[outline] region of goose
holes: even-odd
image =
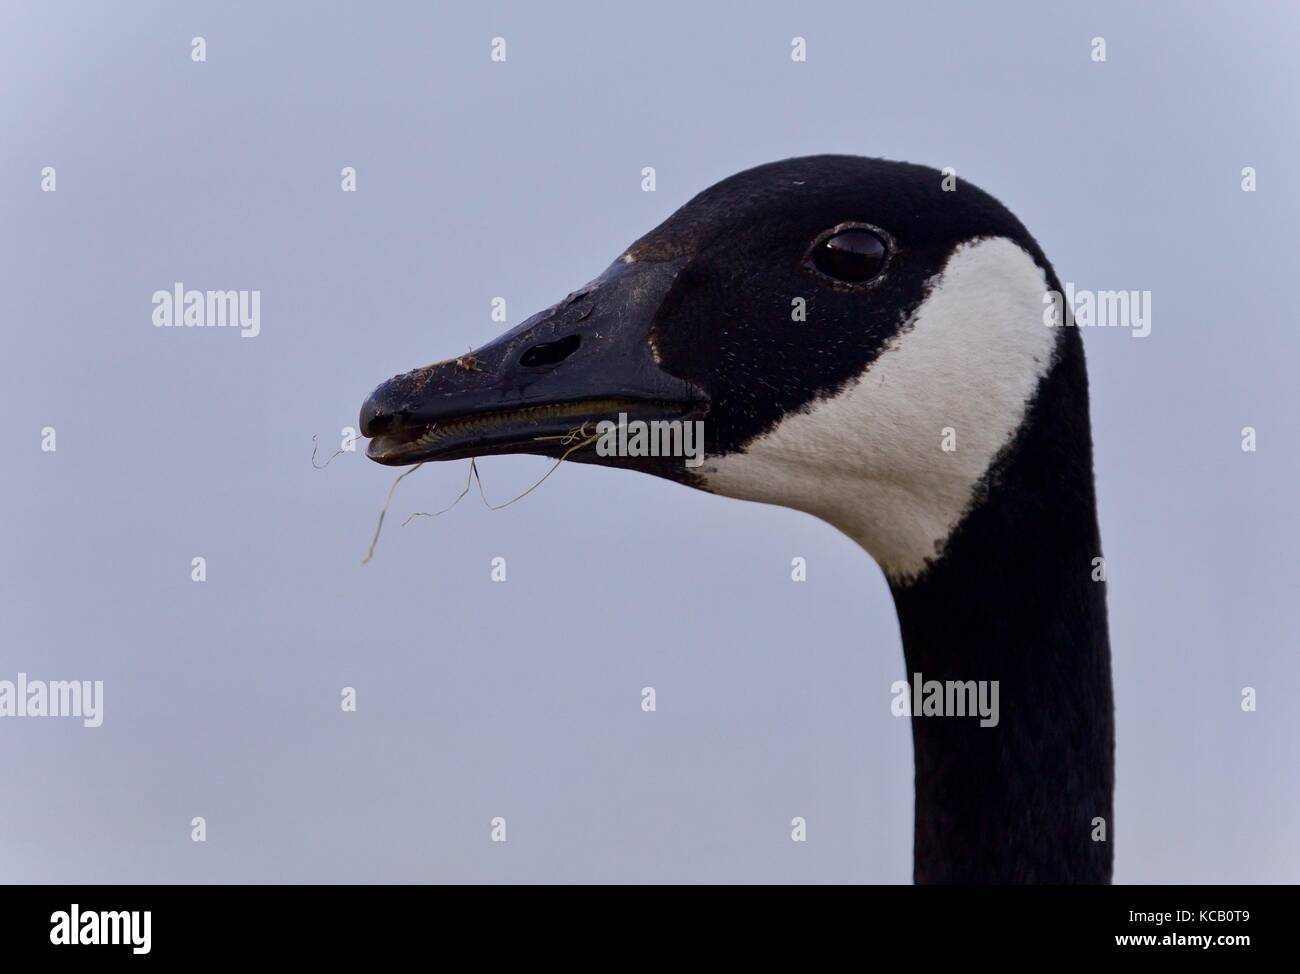
[[[371,460],[392,466],[517,452],[637,470],[720,495],[793,508],[827,521],[859,544],[881,567],[895,603],[909,680],[987,681],[1000,691],[996,725],[970,717],[910,712],[914,755],[914,882],[927,884],[1109,883],[1112,871],[1113,711],[1104,575],[1095,500],[1086,370],[1080,333],[1043,313],[1061,284],[1038,244],[1009,210],[977,187],[924,166],[843,154],[778,161],[740,172],[706,189],[629,247],[600,276],[473,353],[397,375],[378,386],[361,407],[360,426]],[[621,423],[703,422],[704,459],[692,467],[673,457],[609,455],[573,434],[616,419]]]

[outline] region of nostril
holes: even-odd
[[[577,335],[571,335],[556,341],[538,344],[527,350],[520,359],[520,364],[525,367],[541,367],[557,365],[575,352],[581,344],[581,337]]]

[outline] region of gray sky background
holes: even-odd
[[[904,4],[150,4],[4,3],[0,10],[0,264],[5,299],[0,404],[12,435],[0,491],[0,678],[103,679],[106,719],[95,731],[73,720],[0,720],[0,881],[910,881],[912,770],[908,722],[891,717],[889,685],[904,673],[892,601],[875,563],[837,531],[803,514],[716,498],[629,473],[566,466],[522,503],[492,514],[471,497],[447,517],[400,527],[406,512],[448,504],[465,482],[463,464],[426,467],[402,483],[374,563],[359,564],[393,473],[353,454],[318,472],[308,463],[313,432],[332,444],[379,380],[491,339],[490,298],[506,296],[511,326],[595,276],[631,241],[715,180],[763,161],[833,150],[951,167],[1003,200],[1038,237],[1063,281],[1153,291],[1153,333],[1086,332],[1119,715],[1115,879],[1123,883],[1300,881],[1297,622],[1298,345],[1294,305],[1299,7],[1276,3]],[[262,334],[152,327],[150,295],[180,280],[190,287],[262,290]],[[506,500],[546,471],[542,459],[500,458],[480,465],[492,499]],[[509,843],[489,842],[491,817],[507,817]],[[357,167],[359,192],[340,192],[341,167]],[[1241,167],[1257,167],[1259,192],[1240,191]],[[789,60],[792,36],[807,37],[808,63]],[[1258,453],[1240,450],[1242,426],[1258,427]],[[41,167],[57,167],[57,193],[39,191]],[[808,559],[808,583],[789,581],[793,556]],[[794,815],[807,817],[808,843],[788,839]],[[488,60],[494,35],[508,39],[508,62]],[[1259,712],[1241,713],[1244,685],[1258,688]],[[357,687],[358,712],[340,712],[339,691]],[[207,63],[190,62],[192,36],[207,38]],[[1089,60],[1092,36],[1107,38],[1107,63]],[[658,713],[640,711],[644,685],[657,687]],[[39,450],[45,425],[57,427],[58,453]],[[508,582],[489,581],[494,556],[507,558]],[[193,556],[208,559],[208,581],[190,581]],[[202,815],[209,841],[190,842],[190,819]],[[645,165],[657,167],[658,191],[640,191]]]

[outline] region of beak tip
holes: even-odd
[[[365,400],[360,410],[358,422],[358,426],[361,436],[369,438],[375,434],[374,426],[380,414],[380,408],[373,394]]]
[[[360,434],[367,439],[383,433],[392,427],[403,415],[401,408],[398,404],[402,400],[393,394],[392,379],[376,388],[365,400],[360,410],[358,420]]]

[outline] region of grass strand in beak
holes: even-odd
[[[337,450],[322,464],[317,464],[316,461],[318,445],[318,439],[317,435],[313,434],[312,439],[313,447],[311,460],[313,467],[319,470],[325,469],[333,460],[341,454],[348,451],[342,448]]]
[[[477,482],[481,499],[489,510],[496,511],[506,508],[525,497],[541,486],[570,455],[600,438],[600,434],[589,436],[576,443],[572,441],[586,433],[586,423],[562,436],[538,437],[537,440],[559,440],[563,445],[571,444],[542,477],[526,490],[505,503],[494,505],[487,498],[475,458],[470,458],[470,465],[464,490],[446,507],[436,512],[414,512],[407,516],[402,523],[403,528],[416,517],[437,517],[453,509],[470,491],[472,482]],[[380,514],[370,546],[362,564],[368,563],[372,558],[382,530],[382,526],[399,482],[423,466],[422,462],[416,464],[398,476],[391,486]]]
[[[503,509],[520,500],[542,485],[572,453],[596,441],[601,436],[597,434],[589,437],[568,448],[543,477],[526,490],[509,501],[498,505],[491,504],[486,497],[481,479],[475,464],[471,460],[471,472],[478,484],[479,492],[484,504],[491,510],[495,511]],[[536,439],[553,439],[553,437],[540,437]]]
[[[380,512],[374,535],[365,557],[362,561],[363,565],[369,563],[373,556],[382,528],[383,523],[398,484],[405,478],[423,466],[423,462],[416,464],[399,475],[392,484],[383,507]]]
[[[451,504],[441,510],[434,512],[413,512],[404,520],[402,526],[404,527],[417,517],[436,517],[446,513],[455,507],[470,491],[473,478],[475,474],[474,460],[471,459],[465,486],[462,491]]]

